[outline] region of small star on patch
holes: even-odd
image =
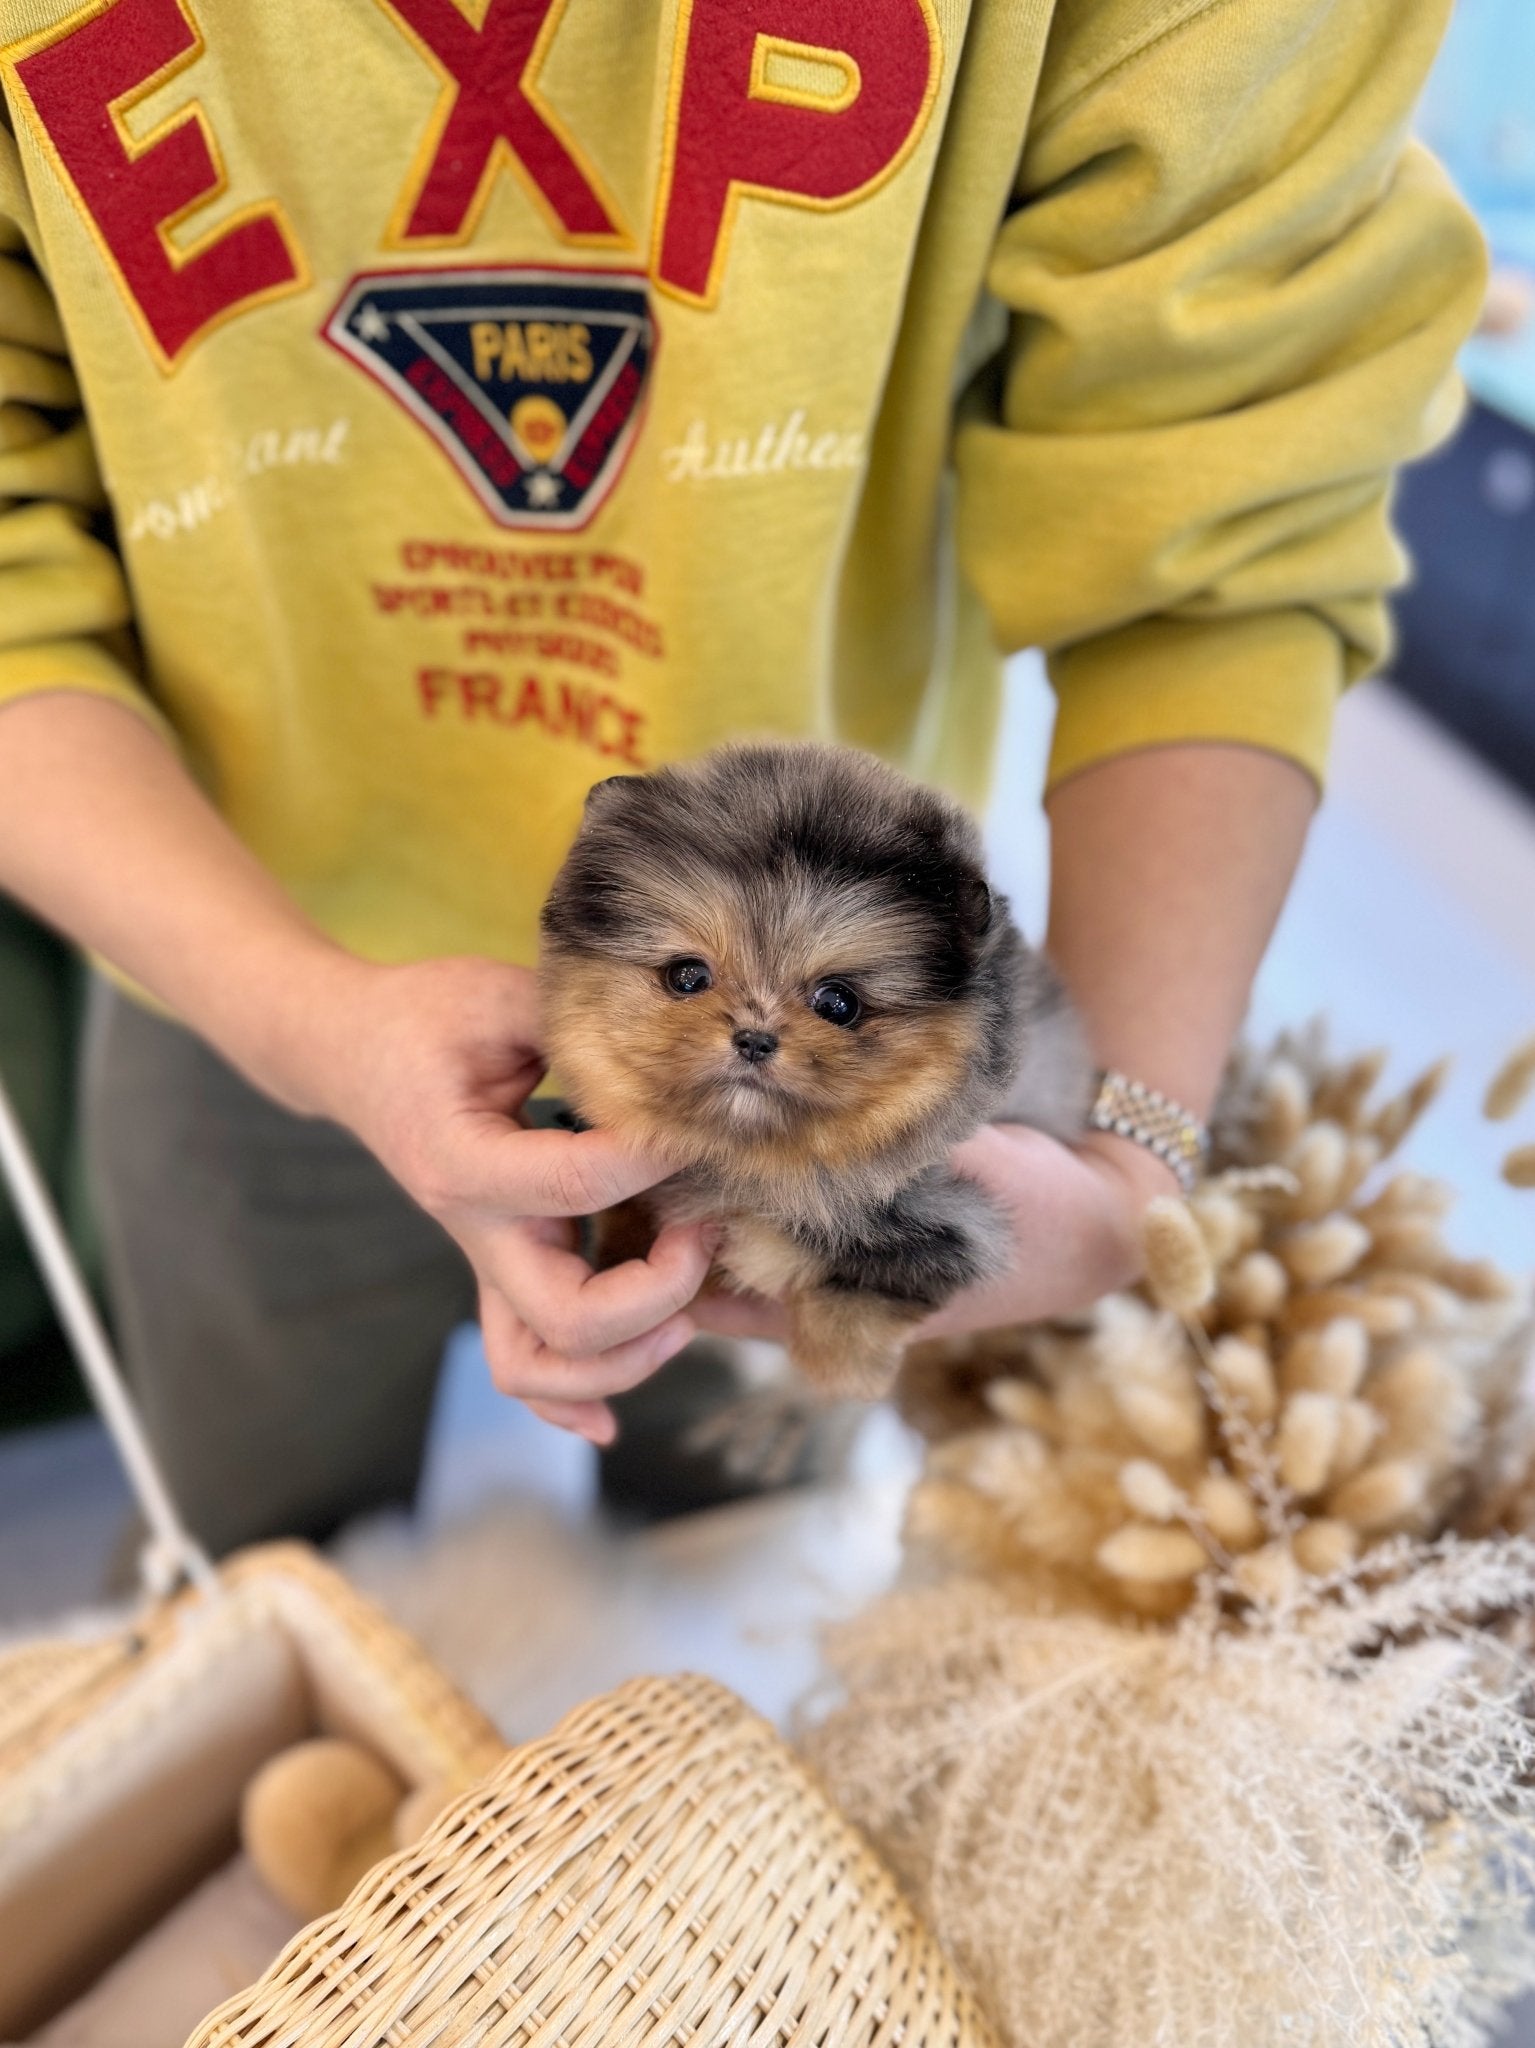
[[[531,474],[527,483],[527,497],[530,505],[540,508],[550,507],[558,503],[561,493],[561,481],[544,470]]]
[[[372,302],[368,300],[359,310],[354,325],[355,332],[364,342],[373,343],[386,341],[389,336],[389,323]]]

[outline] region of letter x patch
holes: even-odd
[[[657,337],[643,276],[608,270],[487,267],[362,273],[351,280],[323,329],[326,339],[375,378],[438,440],[497,522],[507,527],[576,530],[586,525],[613,487],[635,437]]]

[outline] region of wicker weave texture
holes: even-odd
[[[302,1932],[259,1983],[211,2015],[187,2048],[354,2048],[387,2041],[417,2048],[640,2048],[789,2048],[994,2048],[994,2037],[888,1873],[767,1724],[711,1681],[639,1679],[573,1712],[546,1738],[512,1751],[492,1777],[449,1809],[419,1845],[374,1868],[339,1911]]]
[[[119,1638],[93,1641],[48,1640],[30,1641],[0,1652],[0,1760],[91,1684],[121,1666],[124,1654]]]
[[[302,1544],[274,1544],[240,1552],[219,1570],[227,1598],[206,1612],[198,1594],[186,1592],[139,1615],[130,1626],[96,1642],[41,1641],[20,1646],[0,1658],[0,1836],[6,1828],[7,1794],[24,1774],[39,1773],[40,1785],[83,1767],[98,1750],[120,1747],[135,1706],[143,1715],[175,1710],[176,1688],[195,1682],[197,1663],[269,1617],[303,1646],[336,1643],[367,1677],[430,1767],[423,1775],[466,1784],[493,1766],[506,1750],[493,1725],[458,1692],[415,1642]],[[174,1652],[186,1666],[171,1670]]]

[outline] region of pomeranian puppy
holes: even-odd
[[[945,1163],[950,1148],[993,1118],[1031,1122],[1065,1137],[1081,1129],[1092,1095],[1092,1069],[1082,1032],[1055,975],[1025,943],[985,876],[976,826],[955,804],[852,749],[801,743],[731,745],[693,763],[599,783],[542,913],[541,1002],[552,1071],[582,1121],[684,1158],[681,1172],[598,1226],[602,1263],[643,1250],[663,1222],[716,1219],[725,1229],[711,1281],[785,1301],[793,1362],[827,1394],[874,1397],[888,1390],[915,1325],[960,1289],[1000,1270],[1009,1236],[990,1199]]]

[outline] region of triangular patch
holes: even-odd
[[[646,279],[629,273],[541,268],[485,267],[364,273],[351,280],[323,329],[326,339],[374,377],[439,441],[496,521],[510,527],[574,531],[586,525],[613,487],[638,429],[656,338]]]

